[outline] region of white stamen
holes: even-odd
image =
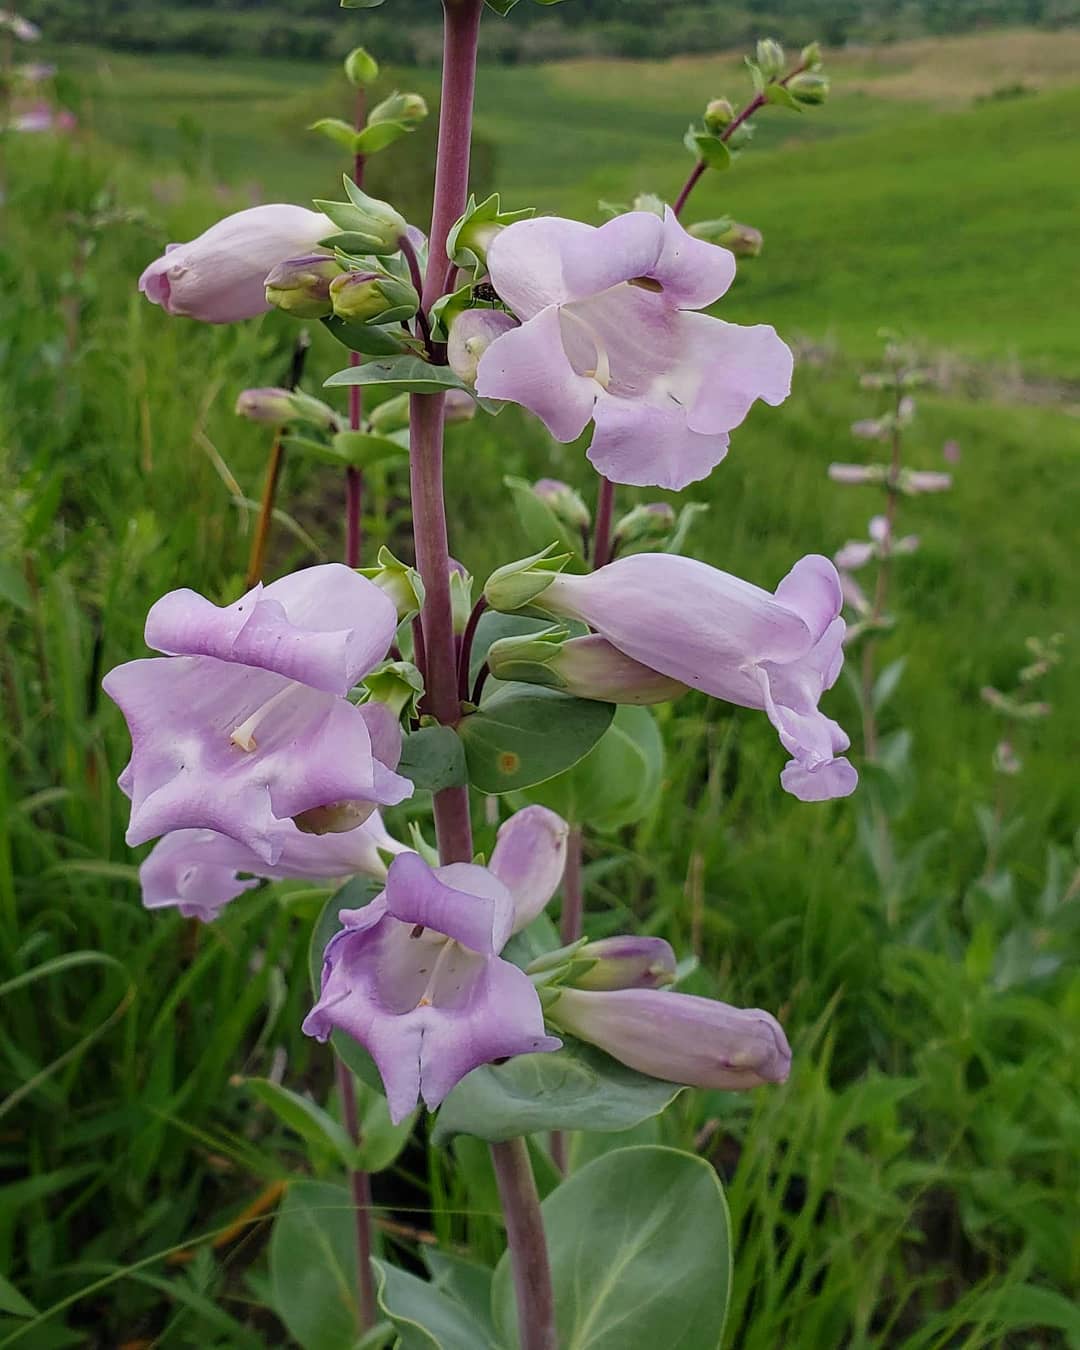
[[[296,682],[291,682],[263,704],[230,734],[230,743],[247,752],[254,751],[258,745],[253,733],[267,714],[288,695],[294,692]]]
[[[421,1007],[429,1007],[433,1005],[434,999],[434,988],[442,965],[449,951],[458,945],[454,939],[447,939],[440,951],[434,963],[426,986],[416,1006]]]

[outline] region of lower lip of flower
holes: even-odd
[[[582,376],[596,380],[604,390],[608,389],[611,379],[610,364],[607,351],[595,330],[579,315],[567,307],[561,307],[560,317],[569,319],[586,334],[595,351],[596,361],[595,367],[577,372]]]

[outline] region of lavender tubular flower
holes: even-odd
[[[770,326],[740,327],[695,312],[715,302],[730,286],[736,266],[731,252],[688,235],[668,209],[663,219],[649,211],[627,212],[597,228],[573,221],[549,218],[520,221],[506,227],[491,243],[488,260],[492,284],[522,324],[495,338],[479,358],[476,387],[479,395],[516,402],[537,414],[557,441],[573,441],[592,419],[596,426],[588,457],[599,472],[615,482],[680,489],[709,473],[728,451],[728,433],[742,421],[757,397],[776,406],[790,393],[792,355]]]
[[[324,808],[344,808],[335,820],[332,810],[322,829],[353,828],[378,805],[393,805],[411,794],[413,785],[393,772],[401,753],[400,731],[395,717],[380,704],[355,706],[345,697],[354,684],[385,657],[398,622],[392,601],[373,584],[337,563],[296,572],[266,587],[257,586],[233,605],[220,608],[191,590],[171,592],[151,608],[146,627],[146,642],[167,656],[127,663],[110,672],[102,686],[124,712],[132,737],[132,757],[118,782],[133,803],[127,838],[133,845],[181,828],[212,829],[239,841],[269,864],[277,864],[283,848],[279,822]]]
[[[696,560],[674,555],[643,553],[620,559],[586,576],[557,575],[532,602],[552,614],[582,620],[626,656],[672,679],[737,705],[765,711],[792,758],[781,774],[781,786],[804,802],[850,795],[857,783],[857,772],[841,754],[851,742],[841,728],[817,709],[822,693],[833,686],[843,665],[842,594],[837,570],[828,559],[815,555],[801,559],[772,593]]]
[[[417,853],[402,853],[390,866],[385,891],[363,909],[341,913],[344,926],[325,948],[321,996],[302,1026],[306,1033],[324,1041],[338,1027],[367,1048],[382,1075],[392,1119],[401,1121],[421,1099],[433,1110],[465,1075],[482,1064],[513,1055],[557,1050],[562,1042],[546,1034],[539,996],[527,975],[498,956],[513,930],[527,922],[547,903],[558,884],[565,855],[565,822],[542,808],[529,808],[504,823],[489,868],[462,862],[432,869]]]
[[[323,214],[288,204],[270,204],[250,208],[223,218],[189,243],[168,245],[164,255],[150,264],[139,278],[139,290],[171,315],[188,317],[212,323],[234,322],[262,314],[272,307],[266,296],[266,277],[280,262],[310,253],[320,240],[334,233],[334,226]]]
[[[633,1069],[662,1080],[708,1089],[745,1090],[767,1083],[783,1083],[790,1073],[791,1051],[782,1028],[770,1013],[756,1009],[739,1009],[714,1000],[661,990],[636,988],[607,991],[563,989],[548,1014],[561,1029],[598,1047]]]
[[[399,853],[407,849],[387,833],[377,812],[373,813],[364,825],[343,833],[314,836],[302,832],[290,821],[279,822],[280,850],[277,863],[273,865],[229,836],[205,829],[181,829],[164,836],[155,846],[139,868],[144,906],[149,909],[176,907],[183,916],[212,922],[228,902],[259,884],[260,879],[302,879],[326,881],[358,874],[384,879],[387,869],[379,851]],[[241,880],[240,873],[252,874]]]

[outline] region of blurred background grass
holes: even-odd
[[[857,378],[877,357],[883,323],[918,345],[934,378],[908,439],[912,467],[940,469],[945,439],[961,444],[952,494],[902,503],[902,521],[923,543],[898,574],[896,631],[882,644],[882,663],[906,655],[900,688],[881,713],[894,749],[910,734],[910,763],[888,781],[897,860],[875,867],[851,803],[804,807],[778,792],[781,755],[763,718],[690,697],[660,714],[669,750],[668,782],[657,817],[594,850],[587,873],[595,931],[634,924],[700,950],[699,990],[778,1011],[793,1038],[797,1067],[787,1087],[737,1099],[698,1093],[644,1133],[703,1148],[727,1178],[737,1234],[733,1346],[1080,1346],[1080,1243],[1076,1228],[1080,983],[1077,978],[1080,701],[1075,693],[1078,408],[1075,136],[1079,34],[1016,31],[830,55],[835,94],[820,117],[773,112],[734,174],[706,178],[691,216],[729,213],[765,231],[763,256],[742,265],[724,317],[774,323],[800,350],[794,395],[780,410],[755,410],[714,477],[682,494],[711,508],[695,524],[689,551],[771,588],[796,557],[861,536],[877,497],[826,480],[829,461],[873,458],[848,426],[877,409]],[[104,669],[141,653],[144,611],[166,589],[189,584],[222,601],[238,593],[267,449],[265,436],[230,413],[238,389],[280,380],[296,328],[280,316],[217,331],[165,317],[133,292],[136,275],[169,239],[186,239],[240,204],[332,194],[339,159],[303,126],[346,107],[347,90],[319,64],[106,53],[85,48],[56,51],[82,130],[70,141],[9,137],[0,270],[0,939],[8,975],[1,979],[0,1270],[37,1309],[72,1306],[36,1326],[0,1282],[0,1346],[285,1344],[282,1329],[262,1308],[262,1231],[188,1265],[147,1259],[223,1225],[267,1184],[307,1168],[301,1149],[233,1078],[272,1071],[325,1097],[330,1065],[297,1030],[306,1002],[306,937],[321,897],[296,887],[270,887],[207,929],[141,911],[115,776],[127,756],[123,722],[97,689]],[[584,60],[482,73],[475,185],[500,188],[509,203],[598,219],[596,202],[650,189],[672,197],[690,165],[678,138],[709,96],[741,92],[736,55],[635,64]],[[512,410],[452,429],[447,464],[454,553],[480,576],[521,548],[501,476],[559,476],[593,492],[581,448],[553,446],[538,424]],[[1013,827],[992,870],[979,822],[995,799],[991,752],[1003,731],[978,689],[1011,682],[1029,634],[1067,633],[1065,665],[1047,689],[1055,714],[1034,729],[1003,806]],[[443,1236],[496,1246],[488,1178],[464,1145],[454,1174],[418,1141],[378,1198]],[[340,556],[341,486],[331,468],[290,459],[270,571]],[[431,130],[377,161],[371,185],[424,219]],[[392,470],[377,486],[374,536],[399,518],[405,486]],[[306,385],[315,391],[343,356],[318,333]],[[394,70],[385,82],[436,94],[432,72]],[[841,684],[828,710],[855,733],[855,699]]]

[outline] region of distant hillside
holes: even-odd
[[[736,47],[768,33],[796,45],[816,37],[834,47],[850,42],[888,42],[929,33],[963,32],[978,27],[1008,24],[1059,26],[1080,22],[1080,0],[740,0],[570,0],[553,7],[522,0],[506,20],[492,15],[484,27],[483,42],[487,59],[510,63],[577,55],[659,56]],[[407,64],[432,64],[437,56],[439,39],[436,0],[389,0],[380,8],[353,12],[345,19],[331,0],[238,0],[212,9],[202,0],[24,0],[19,8],[42,25],[51,40],[95,43],[131,51],[185,51],[209,56],[230,53],[322,59],[342,54],[361,37],[382,59]]]

